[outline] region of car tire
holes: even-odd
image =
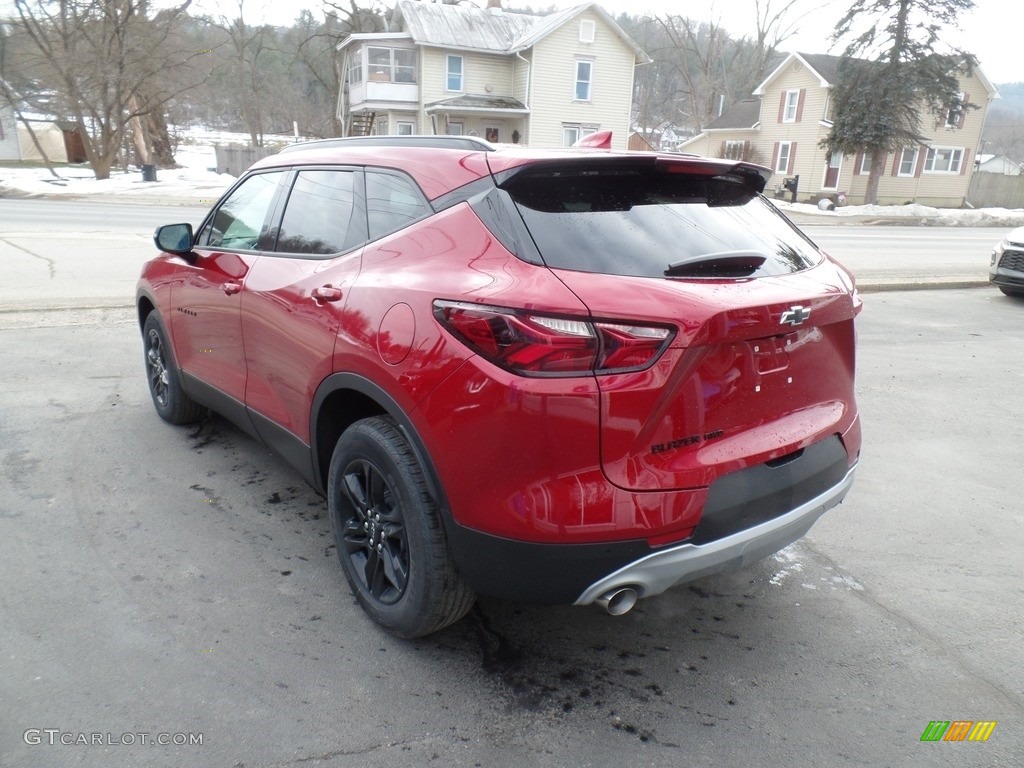
[[[428,489],[417,457],[393,419],[383,416],[366,418],[351,425],[340,437],[332,457],[328,479],[328,506],[337,549],[347,581],[361,606],[374,622],[397,637],[413,638],[431,634],[459,620],[471,609],[476,597],[461,578],[449,554],[440,511]]]
[[[180,377],[164,327],[157,313],[153,311],[147,316],[143,327],[144,355],[147,371],[147,381],[154,406],[159,416],[169,423],[177,425],[189,424],[200,421],[206,411],[187,396],[181,385]]]
[[[1008,288],[1000,286],[999,288],[1001,292],[1007,296],[1014,298],[1024,298],[1024,290]]]

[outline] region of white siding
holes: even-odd
[[[635,60],[635,54],[596,13],[589,11],[577,16],[535,45],[533,58],[535,69],[531,105],[530,145],[541,147],[561,147],[563,122],[598,126],[601,130],[613,130],[613,149],[625,151],[630,130],[630,118]],[[579,102],[574,99],[576,64],[578,57],[594,61],[590,102]],[[594,42],[589,44],[578,41],[580,20],[593,20],[596,26]]]
[[[513,94],[513,57],[505,55],[490,55],[427,47],[423,47],[422,59],[421,96],[424,105],[463,94],[506,96]],[[446,58],[449,54],[463,56],[463,90],[459,92],[446,91]]]

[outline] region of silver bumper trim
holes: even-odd
[[[672,587],[719,571],[739,569],[775,553],[802,537],[825,512],[842,502],[852,485],[856,466],[853,466],[841,481],[825,492],[785,514],[756,526],[703,545],[683,544],[648,555],[627,565],[589,586],[576,601],[575,605],[588,605],[615,588],[628,587],[635,588],[641,598],[659,594]]]

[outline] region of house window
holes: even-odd
[[[403,121],[397,121],[396,124],[397,135],[404,136],[409,136],[414,135],[415,130],[415,126],[413,122]]]
[[[376,135],[389,135],[389,122],[387,117],[380,117],[375,122],[373,132]]]
[[[873,157],[873,153],[869,152],[865,152],[861,157],[860,167],[859,168],[858,173],[864,175],[870,175]]]
[[[463,90],[463,57],[458,55],[448,55],[446,58],[446,90],[460,92]]]
[[[489,126],[485,128],[485,140],[491,143],[496,143],[500,141],[500,131],[498,127],[494,126]]]
[[[965,95],[962,91],[957,96],[954,102],[950,107],[947,113],[945,125],[947,129],[957,128],[961,126],[963,117]]]
[[[367,47],[368,73],[368,80],[372,82],[390,82],[392,79],[391,66],[391,48]]]
[[[798,109],[800,92],[798,90],[786,91],[785,98],[785,102],[783,112],[783,122],[796,122]]]
[[[447,120],[447,135],[462,135],[464,132],[464,122],[460,120]]]
[[[789,173],[791,163],[792,151],[792,142],[779,142],[778,151],[775,168],[775,173]]]
[[[915,165],[919,151],[915,148],[903,148],[901,151],[900,160],[897,175],[907,177],[915,175]]]
[[[931,173],[949,173],[956,174],[960,172],[963,153],[963,148],[937,147],[930,147],[928,151],[925,166],[925,171]]]
[[[355,85],[363,82],[363,69],[362,65],[363,55],[363,49],[360,48],[353,52],[349,72],[349,83]]]
[[[412,49],[393,49],[393,80],[397,83],[417,83],[416,70],[416,51]]]
[[[576,69],[574,99],[577,101],[590,101],[593,71],[593,62],[586,60],[576,60]]]
[[[596,132],[600,127],[597,125],[587,125],[575,123],[564,123],[562,130],[562,142],[563,146],[571,146],[581,139]]]
[[[594,21],[590,20],[582,20],[580,24],[579,35],[579,41],[582,43],[593,43],[595,40],[595,32],[596,26]]]

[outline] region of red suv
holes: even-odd
[[[160,227],[154,238],[162,253],[145,265],[136,296],[150,389],[159,416],[174,424],[193,422],[210,407],[274,449],[327,498],[338,554],[355,596],[374,621],[396,635],[415,638],[462,618],[478,593],[538,603],[601,604],[616,615],[677,584],[765,557],[799,538],[849,491],[862,442],[854,391],[855,317],[862,308],[850,274],[816,247],[760,194],[770,173],[757,165],[676,155],[494,148],[471,138],[384,137],[303,144],[255,164],[213,208],[195,234],[187,223]]]

